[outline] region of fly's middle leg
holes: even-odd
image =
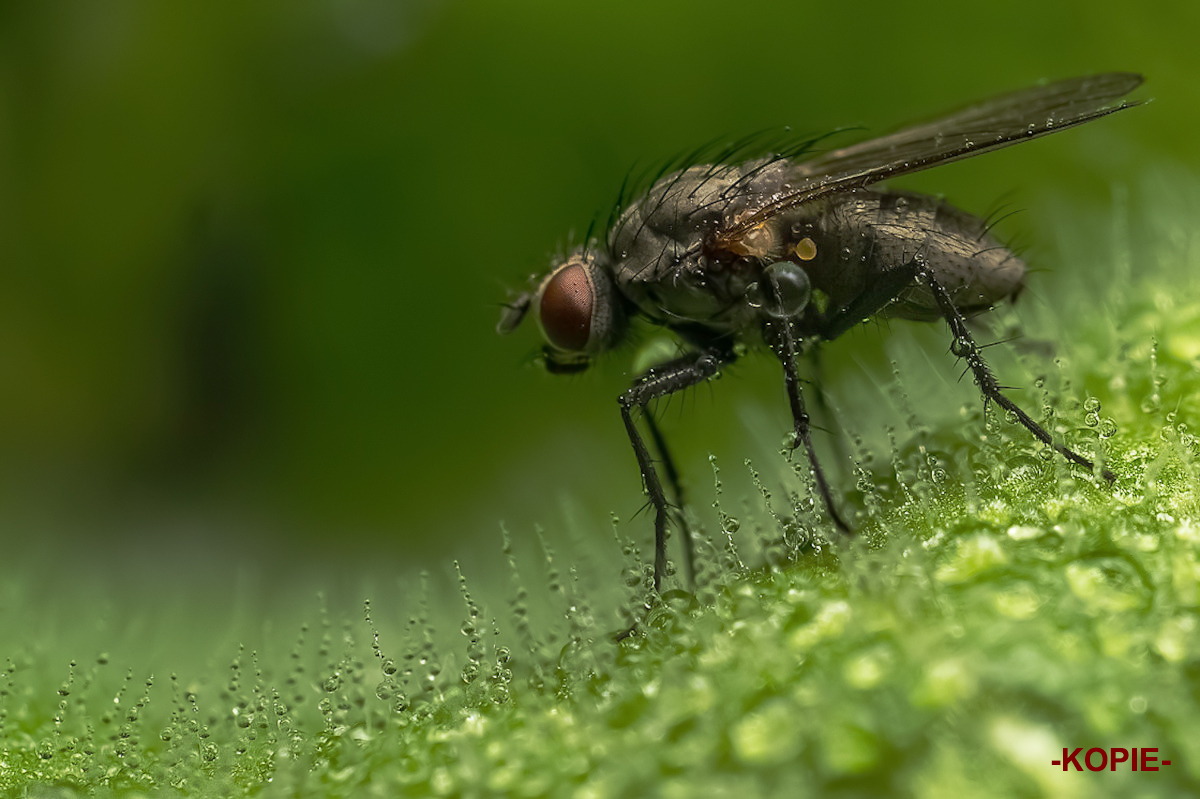
[[[954,305],[947,291],[929,271],[922,271],[919,278],[928,285],[955,338],[950,350],[957,356],[966,360],[975,380],[986,401],[992,401],[1013,415],[1017,421],[1039,440],[1059,453],[1069,461],[1095,472],[1095,463],[1069,448],[1054,441],[1051,434],[1002,393],[1001,387],[983,357],[967,326],[964,318]],[[1109,469],[1102,469],[1101,474],[1110,484],[1117,478]]]
[[[797,344],[792,332],[790,319],[768,322],[767,334],[775,339],[775,348],[784,370],[787,392],[794,423],[794,433],[793,450],[803,445],[812,468],[817,486],[832,520],[844,533],[851,533],[851,529],[836,509],[831,490],[812,443],[810,419],[805,408],[796,364]]]
[[[839,425],[827,391],[825,389],[825,382],[822,378],[823,374],[819,342],[811,343],[806,352],[806,356],[811,364],[814,377],[808,382],[815,392],[815,406],[819,423],[817,429],[822,429],[821,422],[830,430],[837,429]],[[832,435],[839,464],[845,464],[850,462],[850,454],[847,448],[845,435]],[[835,471],[835,476],[843,470],[839,469]]]
[[[721,368],[734,360],[733,354],[713,348],[688,355],[647,371],[635,384],[618,398],[623,422],[635,453],[645,490],[655,513],[655,557],[653,579],[654,591],[660,592],[662,579],[666,570],[666,538],[669,515],[669,504],[649,450],[633,419],[632,410],[636,408],[644,409],[651,402],[707,380],[716,375]],[[678,496],[678,478],[661,436],[652,421],[648,421],[652,436],[664,459],[664,466]],[[685,564],[691,580],[694,575],[693,542],[684,527]]]

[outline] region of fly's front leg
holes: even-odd
[[[792,333],[790,320],[770,321],[767,326],[768,334],[774,334],[777,354],[784,369],[787,393],[794,422],[794,433],[793,450],[803,445],[812,468],[818,489],[833,521],[844,533],[852,533],[851,529],[836,509],[830,488],[812,443],[810,420],[804,405],[796,363],[797,345]]]
[[[622,418],[636,457],[646,493],[655,512],[655,557],[653,581],[655,592],[660,591],[662,579],[666,569],[666,536],[669,505],[649,451],[634,422],[632,408],[645,408],[651,402],[707,380],[717,374],[722,367],[734,359],[731,353],[715,349],[711,349],[688,355],[648,371],[637,380],[633,386],[619,397]],[[648,422],[657,446],[663,454],[668,475],[677,488],[677,478],[661,437],[652,422]],[[684,549],[689,578],[693,577],[694,559],[691,540],[685,528]]]
[[[655,448],[659,454],[659,461],[662,467],[667,485],[671,492],[678,523],[683,535],[684,544],[683,548],[685,572],[689,588],[695,589],[695,580],[694,541],[684,512],[685,502],[679,473],[668,448],[664,437],[653,413],[645,413],[643,417]]]
[[[1014,415],[1019,423],[1038,439],[1058,452],[1069,461],[1095,472],[1095,466],[1093,462],[1067,447],[1054,442],[1050,434],[1019,407],[1005,396],[969,331],[964,318],[954,305],[948,293],[927,269],[920,274],[921,279],[928,285],[954,337],[951,349],[956,356],[965,359],[986,401],[990,400]],[[1104,468],[1100,474],[1111,483],[1116,479],[1115,474]]]

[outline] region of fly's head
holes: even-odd
[[[604,255],[580,247],[552,268],[531,291],[519,294],[506,305],[496,330],[504,335],[514,330],[532,309],[546,343],[543,349],[545,366],[550,373],[574,373],[586,369],[594,356],[612,347],[625,331],[626,319],[620,295]]]

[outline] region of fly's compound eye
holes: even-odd
[[[553,271],[543,282],[539,290],[536,304],[540,326],[547,340],[555,349],[571,353],[594,353],[608,346],[616,331],[615,287],[610,274],[577,254]]]
[[[766,268],[760,281],[751,284],[747,289],[747,300],[751,306],[762,310],[767,316],[777,319],[790,319],[800,316],[807,307],[811,298],[811,283],[807,273],[801,266],[789,261],[782,261],[770,265]]]
[[[582,351],[586,349],[591,332],[595,293],[586,267],[580,262],[566,264],[550,275],[542,289],[539,305],[539,318],[547,340],[557,348],[570,351]]]

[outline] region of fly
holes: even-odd
[[[964,321],[1021,292],[1026,265],[992,235],[986,222],[931,196],[876,187],[882,181],[1066,130],[1138,104],[1119,100],[1143,83],[1140,74],[1110,73],[1061,81],[1010,93],[882,137],[807,157],[817,140],[772,156],[737,162],[735,155],[713,164],[694,164],[658,178],[644,195],[617,209],[602,242],[586,241],[507,304],[497,330],[510,333],[532,309],[545,338],[544,364],[553,373],[577,372],[624,340],[635,316],[672,330],[685,345],[685,354],[645,371],[617,400],[655,518],[654,589],[659,592],[666,567],[666,542],[670,503],[634,411],[638,411],[658,454],[676,505],[682,504],[677,472],[647,404],[714,377],[748,345],[766,345],[781,362],[793,423],[793,449],[805,448],[817,488],[834,524],[849,534],[814,450],[795,359],[817,342],[832,340],[876,315],[926,321],[945,319],[952,336],[951,353],[966,362],[986,402],[994,402],[1040,441],[1093,474],[1094,462],[1060,443],[1004,394]],[[694,578],[693,541],[684,526],[684,564],[690,582]],[[1099,473],[1111,483],[1116,477],[1105,468]]]

